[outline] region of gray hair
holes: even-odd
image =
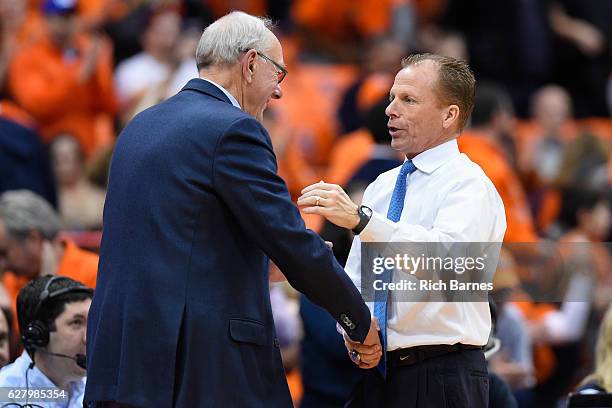
[[[43,237],[49,240],[53,239],[61,229],[62,225],[60,217],[50,204],[41,197],[28,190],[15,190],[8,191],[0,195],[0,218],[3,221],[10,236],[15,239],[22,240],[32,231],[39,231]]]
[[[237,61],[241,52],[252,49],[262,52],[268,51],[272,46],[269,34],[273,28],[273,24],[270,19],[253,16],[243,12],[235,11],[222,17],[211,24],[205,29],[199,41],[196,52],[196,61],[198,69],[219,64],[232,64]]]

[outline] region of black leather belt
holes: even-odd
[[[458,343],[451,345],[430,345],[418,346],[407,348],[398,349],[387,352],[387,367],[391,368],[411,365],[428,359],[437,357],[461,350],[479,349],[482,350],[483,346],[469,345]]]

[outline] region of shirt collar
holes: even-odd
[[[232,104],[234,106],[240,109],[241,109],[241,107],[236,98],[224,88],[215,82],[209,79],[204,78],[200,78],[212,84],[221,90],[228,98]]]
[[[448,161],[456,157],[460,154],[456,138],[429,149],[415,156],[412,160],[417,169],[426,173],[431,173]]]
[[[28,385],[31,387],[41,387],[58,388],[35,364],[28,376]],[[80,380],[74,381],[69,384],[70,388],[71,400],[74,396],[83,395],[86,382],[86,378],[84,377]],[[21,355],[22,361],[22,366],[27,371],[32,361],[28,353],[24,350]],[[25,376],[25,371],[23,371],[23,375]]]
[[[19,369],[24,377],[27,370],[30,370],[28,377],[28,385],[31,387],[50,387],[57,388],[57,386],[35,365],[31,370],[29,367],[32,361],[28,353],[24,350],[19,358]],[[16,359],[15,363],[18,362]]]

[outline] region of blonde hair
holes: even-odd
[[[438,78],[435,92],[437,92],[440,101],[446,104],[454,104],[459,107],[458,130],[461,132],[466,125],[474,107],[475,89],[476,80],[472,71],[466,62],[450,57],[427,53],[422,54],[412,54],[402,60],[402,68],[416,65],[428,60],[434,62],[438,67]]]
[[[601,323],[596,349],[595,362],[595,371],[584,379],[582,384],[596,382],[608,392],[612,392],[612,306],[610,306],[607,311]]]

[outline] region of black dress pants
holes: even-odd
[[[488,408],[488,401],[489,387],[487,366],[482,350],[470,349],[456,351],[437,357],[427,359],[412,365],[392,368],[387,372],[387,379],[384,381],[379,371],[375,368],[369,370],[361,381],[354,389],[345,407],[350,408]]]

